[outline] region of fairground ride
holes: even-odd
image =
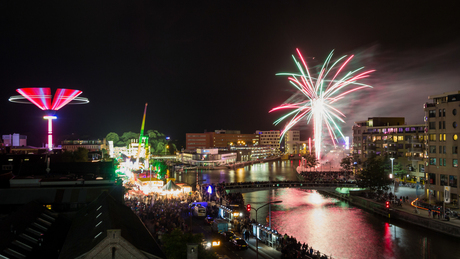
[[[144,169],[148,169],[149,167],[149,155],[150,155],[148,143],[148,136],[144,136],[144,130],[146,114],[148,103],[145,103],[145,105],[142,123],[141,125],[141,129],[139,137],[138,148],[136,159],[136,161],[135,168],[139,169],[143,168]],[[140,165],[140,161],[139,160],[141,157],[145,159],[144,160],[143,166]],[[144,148],[144,152],[140,152],[142,151],[142,145]]]
[[[31,103],[35,105],[42,110],[46,112],[44,119],[48,119],[48,149],[51,151],[53,148],[52,125],[52,120],[57,118],[55,115],[56,111],[68,104],[84,104],[89,103],[88,99],[83,97],[78,97],[83,91],[78,90],[58,88],[51,103],[52,97],[50,88],[20,88],[16,90],[20,95],[12,96],[9,98],[9,102],[30,104]]]

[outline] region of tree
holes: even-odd
[[[368,188],[373,191],[380,190],[388,190],[391,183],[391,179],[390,179],[388,174],[385,170],[385,163],[387,162],[384,157],[377,156],[371,153],[370,156],[366,161],[363,166],[363,170],[358,175],[358,183],[359,187],[364,188]]]
[[[118,134],[114,132],[109,132],[111,133],[107,134],[106,139],[108,141],[113,141],[114,144],[117,144],[119,142],[119,138]]]
[[[66,163],[71,162],[73,162],[74,161],[73,154],[72,152],[66,151],[61,154],[61,161]]]
[[[169,145],[169,154],[174,155],[177,149],[175,144],[170,142],[168,145]]]
[[[139,133],[135,133],[130,131],[128,132],[124,132],[122,136],[120,138],[122,142],[123,140],[124,145],[128,145],[129,144],[131,139],[139,139]]]
[[[217,259],[217,256],[211,252],[204,249],[201,243],[203,238],[203,233],[193,234],[189,232],[184,233],[179,229],[175,229],[170,233],[164,235],[162,239],[164,245],[165,251],[167,258],[174,259],[178,259],[187,258],[187,243],[194,243],[198,244],[198,252],[199,258],[208,259]]]
[[[157,144],[155,148],[154,149],[156,154],[165,154],[166,148],[165,143],[161,142],[157,142]]]
[[[349,172],[352,171],[353,167],[353,158],[352,156],[349,156],[345,157],[341,160],[340,165],[345,172]]]
[[[310,169],[317,166],[319,163],[319,162],[314,155],[310,154],[307,154],[302,157],[304,157],[306,161],[305,163],[305,167],[310,168]]]
[[[66,151],[61,154],[61,161],[64,162],[68,163],[69,162],[87,162],[88,158],[88,151],[86,148],[80,147],[75,151],[74,152]]]
[[[76,162],[87,162],[88,158],[88,154],[89,152],[86,148],[80,147],[75,151],[73,153],[75,163]]]
[[[397,163],[393,165],[393,172],[396,178],[397,177],[399,178],[402,179],[406,176],[407,172],[405,168],[403,167],[401,163]]]

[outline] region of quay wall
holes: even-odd
[[[357,196],[351,195],[346,195],[338,193],[334,191],[319,191],[320,193],[334,197],[342,200],[347,201],[354,206],[364,209],[368,211],[388,218],[395,219],[419,226],[438,232],[457,237],[460,237],[460,226],[453,224],[448,221],[442,220],[434,220],[431,218],[421,216],[417,214],[410,213],[402,210],[396,209],[390,209],[388,212],[384,204],[381,204],[374,201]],[[421,213],[427,213],[427,211],[421,210],[420,214]]]

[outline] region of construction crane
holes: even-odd
[[[137,158],[137,164],[139,164],[139,160],[141,152],[141,147],[142,141],[144,138],[144,129],[146,114],[147,107],[148,103],[145,103],[145,106],[143,118],[141,128],[139,139],[138,147]],[[145,143],[145,147],[147,148],[147,140]]]

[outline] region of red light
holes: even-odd
[[[386,201],[386,208],[388,209],[390,206],[390,202],[388,201]]]
[[[51,92],[50,88],[21,88],[16,90],[17,92],[23,96],[42,110],[49,110],[51,105]]]
[[[57,89],[57,90],[54,97],[53,103],[52,110],[58,110],[70,102],[82,93],[83,92],[79,90],[67,89]]]
[[[250,212],[251,210],[251,205],[249,204],[247,204],[247,211]]]
[[[73,100],[83,92],[79,90],[67,89],[57,89],[57,90],[52,103],[51,102],[51,88],[21,88],[16,90],[19,93],[42,110],[58,110]]]

